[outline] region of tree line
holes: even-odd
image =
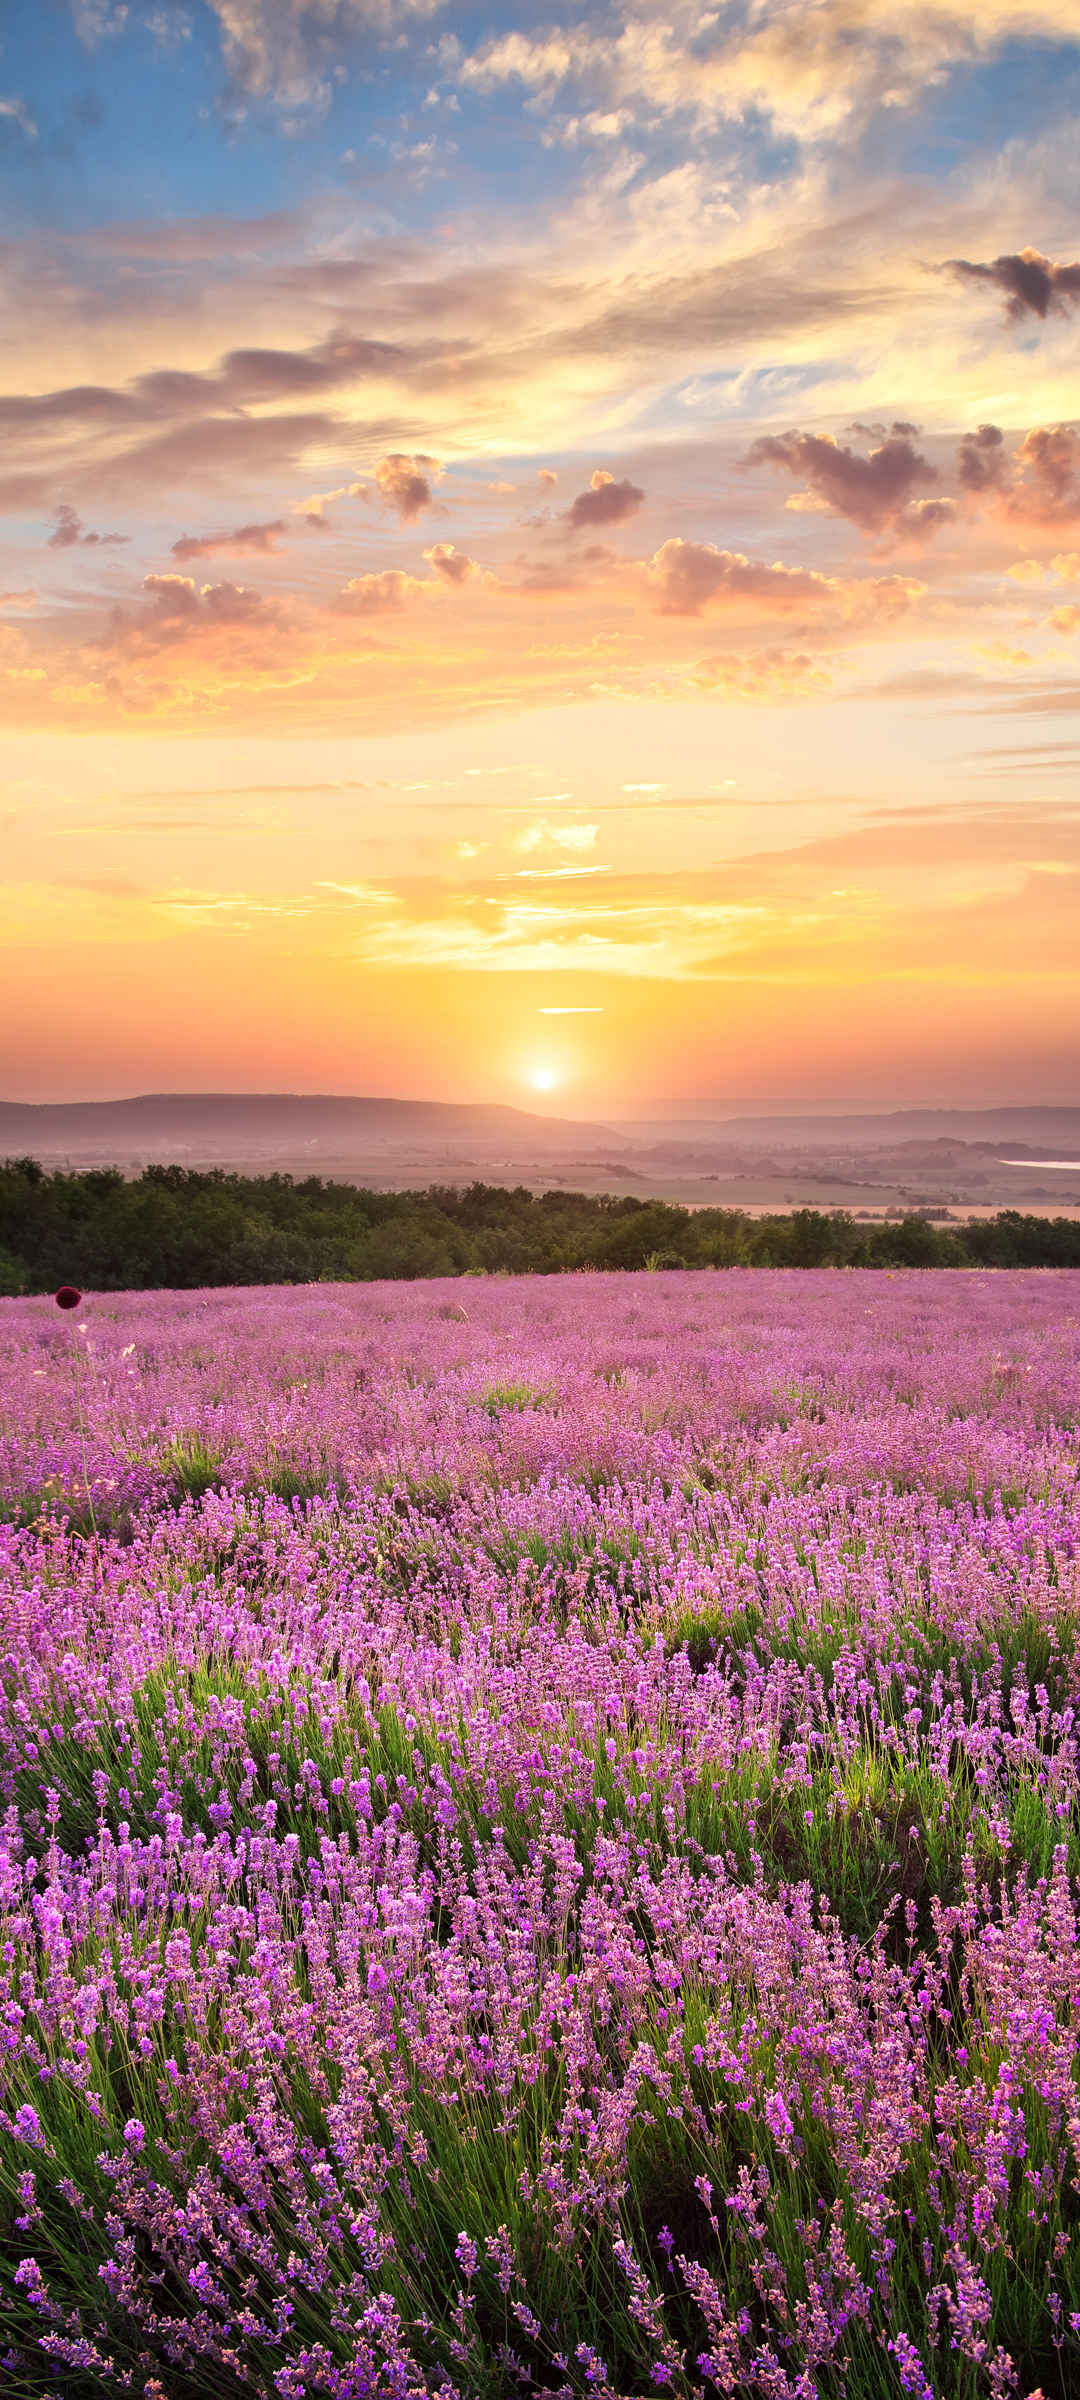
[[[864,1223],[847,1213],[805,1209],[754,1218],[736,1208],[689,1209],[659,1200],[485,1185],[390,1192],[283,1174],[252,1176],[153,1164],[132,1180],[113,1169],[50,1173],[30,1157],[0,1163],[0,1294],[49,1292],[64,1280],[94,1290],[392,1279],[470,1274],[726,1267],[1080,1267],[1080,1222],[1004,1211],[980,1221],[939,1226],[914,1213],[895,1221]]]

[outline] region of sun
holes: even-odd
[[[549,1064],[539,1063],[527,1070],[525,1079],[532,1089],[538,1093],[549,1093],[557,1088],[561,1079],[557,1068]]]

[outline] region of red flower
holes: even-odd
[[[55,1294],[55,1300],[58,1307],[62,1310],[69,1311],[75,1309],[81,1304],[82,1298],[81,1292],[71,1285],[65,1284],[59,1287]]]

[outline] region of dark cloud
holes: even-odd
[[[198,537],[184,536],[172,544],[171,553],[179,562],[188,562],[221,553],[235,556],[246,555],[276,555],[280,548],[280,540],[290,529],[285,519],[250,524],[227,532]]]
[[[1053,311],[1064,312],[1080,295],[1080,262],[1065,264],[1053,261],[1029,246],[1017,254],[1006,254],[986,263],[955,259],[947,262],[948,268],[962,280],[971,283],[990,283],[1006,296],[1008,317],[1020,321],[1031,314],[1043,321]]]
[[[250,588],[228,581],[199,585],[192,578],[169,573],[148,575],[142,582],[142,603],[138,611],[115,610],[109,623],[113,646],[129,649],[154,648],[182,640],[205,628],[269,626],[278,624],[282,615],[278,604]]]
[[[411,522],[433,505],[433,485],[441,478],[443,470],[438,460],[425,454],[409,454],[393,452],[380,459],[375,468],[375,484],[385,504],[396,510],[403,523]]]
[[[917,439],[921,431],[920,425],[904,420],[894,420],[889,426],[883,423],[855,420],[845,430],[850,434],[878,443],[883,442],[891,437],[907,437]]]
[[[954,523],[956,516],[956,505],[950,497],[921,499],[899,516],[896,522],[897,531],[914,540],[926,539],[939,529]]]
[[[916,492],[938,480],[936,471],[914,445],[911,433],[896,426],[865,456],[829,436],[794,431],[778,436],[763,436],[753,443],[744,464],[774,464],[804,480],[813,499],[867,533],[904,533],[918,536],[933,530],[953,513],[949,501],[922,502],[915,499]]]
[[[67,421],[91,425],[137,419],[140,413],[138,403],[131,394],[100,386],[62,387],[47,393],[0,397],[0,427],[8,430],[33,429],[39,426],[47,427]]]
[[[242,347],[226,354],[215,371],[205,375],[168,370],[151,372],[137,378],[135,388],[152,406],[170,413],[179,408],[213,405],[251,406],[282,399],[311,397],[386,370],[401,361],[398,347],[338,333],[305,351]]]
[[[0,428],[30,430],[65,422],[87,425],[137,423],[204,414],[207,410],[247,408],[286,399],[316,396],[401,365],[404,354],[397,346],[353,337],[339,331],[305,351],[241,348],[228,352],[208,373],[164,368],[143,373],[124,389],[93,385],[66,387],[38,394],[0,396]]]
[[[47,546],[52,549],[65,549],[77,546],[120,546],[126,544],[130,537],[115,533],[104,534],[85,528],[79,514],[70,504],[61,503],[56,511],[56,524],[53,533],[48,538]]]
[[[970,492],[981,492],[1000,486],[1004,479],[1007,465],[1003,434],[1000,429],[990,424],[980,424],[975,431],[962,439],[957,450],[957,473],[962,486]]]
[[[623,522],[635,514],[644,500],[645,492],[626,477],[617,482],[608,470],[598,469],[593,474],[589,487],[575,498],[566,514],[566,519],[572,531],[610,526]]]

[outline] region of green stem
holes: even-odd
[[[71,1322],[71,1337],[74,1385],[86,1500],[99,1576],[101,1572],[101,1542],[93,1500],[89,1473],[85,1417],[82,1389],[82,1368],[76,1326]]]

